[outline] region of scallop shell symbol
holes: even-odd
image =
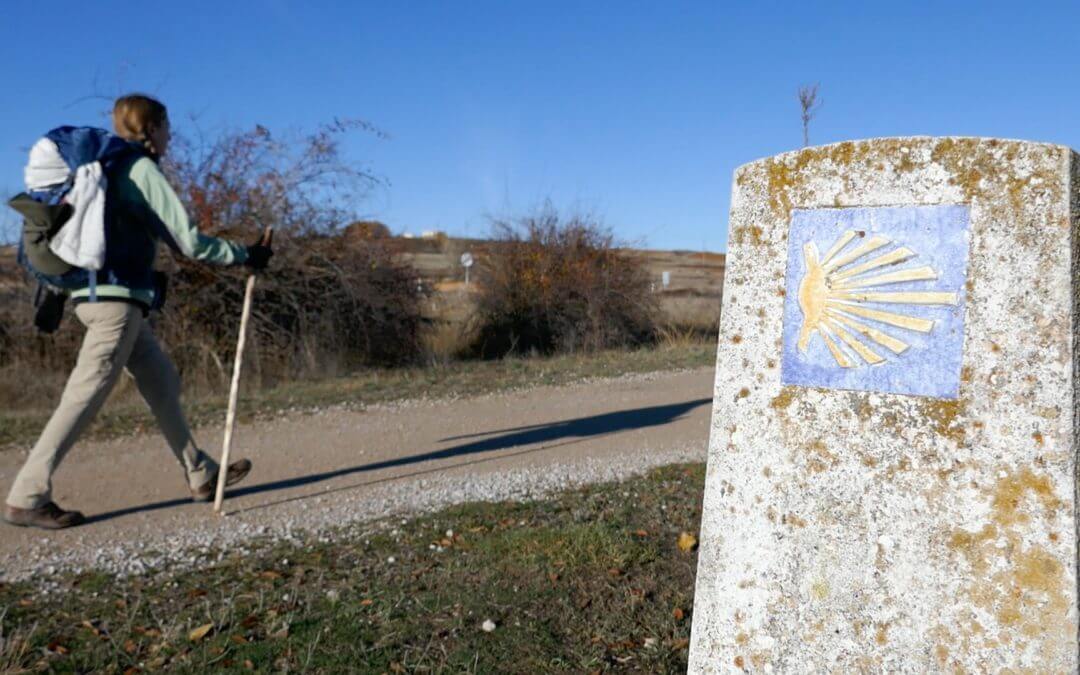
[[[881,268],[892,267],[917,256],[907,247],[900,247],[860,262],[893,242],[889,238],[875,235],[850,248],[848,244],[865,233],[847,230],[821,258],[813,241],[803,246],[806,273],[799,285],[798,302],[804,316],[797,345],[804,354],[815,331],[820,336],[839,367],[848,368],[882,364],[887,360],[869,344],[873,344],[898,355],[910,348],[898,331],[876,329],[860,320],[865,319],[896,328],[929,334],[935,325],[933,320],[865,306],[869,303],[908,305],[955,305],[959,299],[956,292],[928,291],[899,291],[877,290],[881,287],[900,283],[937,280],[938,274],[929,266],[907,268],[883,272]],[[852,333],[860,334],[867,342],[858,340]]]

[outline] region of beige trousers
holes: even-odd
[[[190,488],[201,487],[217,472],[217,464],[195,445],[180,405],[180,380],[173,364],[163,352],[138,307],[122,302],[82,303],[75,308],[76,316],[87,329],[76,365],[66,385],[60,402],[12,485],[7,501],[10,506],[26,509],[36,508],[51,501],[51,478],[58,465],[99,411],[124,369],[133,377],[140,393],[149,406],[172,451],[184,469]]]

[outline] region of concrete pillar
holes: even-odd
[[[743,165],[735,174],[690,660],[690,672],[1078,672],[1076,470],[1077,410],[1077,236],[1080,226],[1080,156],[1061,146],[989,139],[901,138],[843,143],[789,153]]]

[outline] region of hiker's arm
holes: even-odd
[[[200,261],[225,265],[241,264],[247,260],[246,246],[202,234],[190,220],[179,198],[156,164],[146,157],[135,162],[130,171],[130,178],[141,193],[147,205],[156,215],[161,225],[161,236],[172,249],[185,256]]]

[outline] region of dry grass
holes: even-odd
[[[422,346],[426,362],[432,365],[445,366],[462,359],[468,351],[475,340],[475,335],[468,323],[460,322],[434,321],[422,335]]]

